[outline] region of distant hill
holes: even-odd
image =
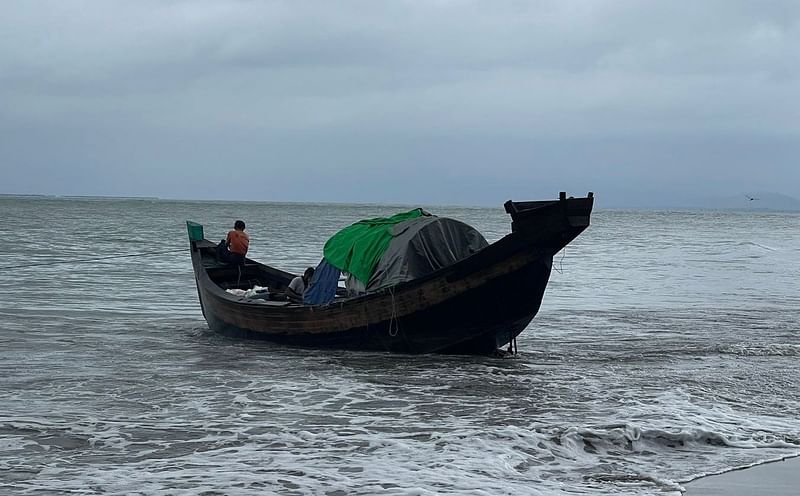
[[[777,193],[759,192],[760,193],[744,194],[726,197],[715,197],[702,199],[698,201],[696,206],[701,208],[724,209],[742,209],[765,210],[800,211],[800,200],[790,196]]]

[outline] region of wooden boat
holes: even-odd
[[[223,334],[262,339],[294,346],[359,350],[378,350],[406,353],[493,354],[523,331],[538,312],[550,274],[553,256],[588,227],[593,203],[593,193],[581,198],[568,198],[563,191],[557,201],[505,202],[505,210],[512,218],[511,233],[465,259],[420,278],[356,297],[337,296],[331,304],[317,306],[236,296],[225,290],[233,288],[246,289],[258,285],[279,292],[284,290],[294,275],[249,259],[241,267],[221,265],[216,258],[216,244],[204,239],[200,225],[188,221],[192,260],[201,308],[210,328]]]

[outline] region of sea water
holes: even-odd
[[[0,493],[5,494],[514,494],[679,494],[683,483],[698,476],[800,453],[800,217],[797,213],[688,211],[595,211],[590,228],[557,256],[540,313],[518,340],[519,354],[512,359],[308,350],[222,337],[209,330],[200,311],[187,246],[185,219],[204,223],[207,238],[219,241],[237,218],[246,220],[254,259],[297,273],[319,261],[326,238],[355,220],[403,211],[411,207],[376,205],[332,205],[43,198],[1,198],[0,207]],[[466,221],[494,242],[510,230],[510,221],[502,209],[427,206],[430,212]],[[125,255],[137,256],[74,264],[34,264]]]

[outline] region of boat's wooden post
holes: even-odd
[[[504,203],[505,212],[511,216],[512,222],[511,221],[512,232],[518,231],[518,227],[516,221],[516,214],[517,210],[515,205],[514,205],[513,201],[509,200]]]
[[[189,240],[192,251],[196,251],[197,249],[196,243],[204,239],[203,225],[187,220],[186,222]]]

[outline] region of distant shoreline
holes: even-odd
[[[146,196],[74,195],[0,193],[0,199],[84,200],[93,201],[113,200],[127,201],[199,202],[204,203],[249,203],[293,205],[352,205],[398,207],[415,207],[422,206],[452,208],[502,208],[502,204],[458,204],[419,202],[414,203],[390,202],[302,201],[266,200],[199,199],[175,198],[165,198]],[[711,204],[683,205],[634,205],[626,206],[617,204],[605,205],[600,202],[596,202],[596,210],[620,211],[625,210],[672,211],[697,211],[758,212],[762,213],[775,212],[782,212],[793,213],[800,212],[800,201],[787,197],[798,202],[797,207],[793,204],[771,206],[763,204],[732,205],[728,204],[717,205]]]
[[[157,197],[125,197],[103,196],[81,195],[60,195],[55,198],[70,199],[104,199],[117,200],[115,199],[124,200],[162,200]]]
[[[157,197],[121,196],[86,195],[62,195],[40,194],[16,194],[0,193],[0,198],[29,198],[36,199],[40,198],[45,199],[89,199],[112,200],[147,200],[151,201],[156,200],[163,200]]]

